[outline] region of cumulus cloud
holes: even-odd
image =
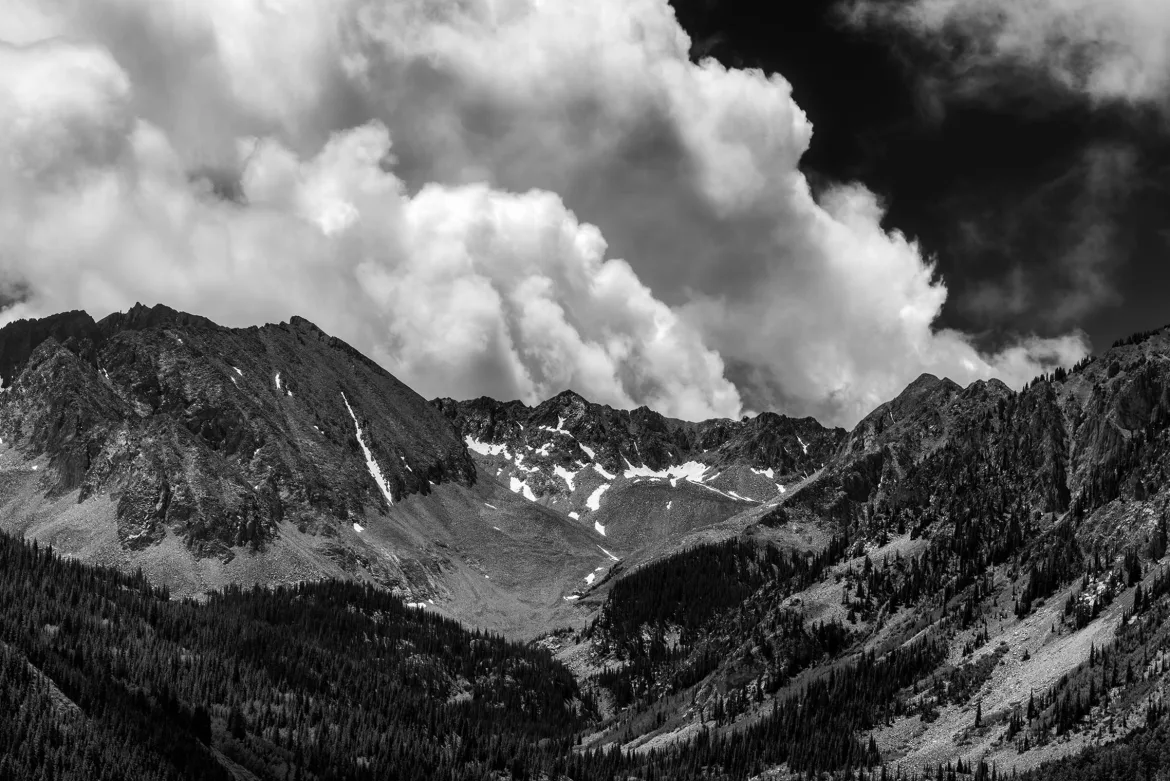
[[[981,354],[962,333],[934,329],[947,290],[913,241],[881,229],[882,206],[861,185],[842,185],[815,199],[798,167],[813,131],[782,77],[687,60],[690,43],[664,0],[503,0],[374,2],[294,0],[96,0],[90,3],[20,0],[0,24],[0,121],[9,123],[0,139],[0,281],[25,299],[3,313],[8,319],[75,307],[101,312],[156,299],[233,325],[304,315],[368,353],[425,395],[490,395],[534,401],[567,387],[618,407],[645,404],[688,419],[768,408],[849,424],[925,370],[967,381],[996,374],[1018,385],[1052,362],[1071,362],[1086,352],[1083,336],[1024,341],[997,355]]]
[[[849,17],[855,24],[889,26],[904,29],[939,49],[951,71],[949,86],[963,93],[987,97],[989,87],[1004,87],[1003,68],[1034,73],[1070,91],[1100,102],[1152,103],[1170,108],[1170,8],[1164,0],[965,0],[899,0],[895,2],[855,0],[849,4]]]

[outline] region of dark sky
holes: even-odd
[[[709,54],[727,65],[779,73],[793,85],[794,97],[815,126],[812,145],[801,165],[812,182],[858,180],[883,197],[889,210],[884,224],[918,240],[927,254],[935,257],[950,292],[940,323],[977,334],[981,347],[995,347],[1020,334],[1054,335],[1083,328],[1098,352],[1120,336],[1170,323],[1167,207],[1170,203],[1170,134],[1157,111],[1129,106],[1092,104],[1037,75],[1006,72],[987,76],[999,80],[974,96],[949,87],[946,65],[922,42],[887,31],[860,31],[843,24],[838,2],[766,0],[673,0],[677,15],[694,42],[693,55]]]

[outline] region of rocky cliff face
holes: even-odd
[[[461,402],[443,398],[432,402],[463,435],[472,453],[484,466],[506,480],[517,479],[536,499],[561,508],[573,505],[575,479],[564,477],[590,471],[598,475],[626,475],[630,479],[700,482],[711,485],[717,474],[738,470],[744,473],[768,474],[752,492],[760,502],[777,494],[779,482],[796,480],[819,469],[844,439],[844,429],[827,429],[811,418],[793,419],[770,412],[738,421],[718,419],[696,423],[667,418],[645,407],[627,411],[591,403],[569,390],[533,408],[516,401],[500,402],[487,398]]]
[[[310,529],[345,523],[446,482],[473,484],[476,471],[456,433],[419,397],[371,361],[301,318],[264,328],[226,329],[201,318],[160,307],[137,307],[96,322],[80,311],[43,321],[19,321],[0,330],[0,374],[5,384],[0,400],[0,436],[27,459],[48,458],[45,489],[58,495],[78,490],[78,501],[107,492],[116,499],[119,537],[129,548],[155,544],[169,531],[182,537],[199,555],[228,555],[233,546],[263,544],[283,520]]]
[[[1115,345],[1104,356],[1036,380],[1018,394],[997,380],[975,382],[964,390],[951,381],[924,374],[895,399],[877,408],[851,431],[840,450],[832,455],[823,473],[788,503],[787,511],[849,520],[866,504],[914,502],[947,490],[947,484],[928,485],[934,464],[945,462],[985,463],[985,474],[997,473],[1001,488],[1047,513],[1071,512],[1079,519],[1117,498],[1145,501],[1166,485],[1166,454],[1160,439],[1170,422],[1170,330],[1162,329]]]

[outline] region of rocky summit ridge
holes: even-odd
[[[801,480],[821,467],[847,435],[843,429],[827,429],[810,417],[796,420],[770,412],[742,420],[714,419],[696,423],[668,418],[643,406],[628,412],[593,403],[567,390],[531,409],[520,402],[500,402],[486,397],[462,402],[444,398],[433,402],[462,435],[470,451],[496,475],[533,500],[569,512],[588,513],[590,492],[620,475],[627,480],[669,482],[676,487],[680,480],[703,486],[734,500],[765,501],[783,492],[783,483]]]
[[[5,391],[0,402],[0,435],[30,459],[48,460],[43,485],[51,495],[78,491],[79,502],[99,493],[117,495],[118,536],[129,548],[158,542],[168,529],[186,538],[201,554],[226,553],[232,546],[269,537],[281,522],[317,527],[325,517],[339,522],[363,518],[366,512],[445,482],[473,485],[476,471],[460,442],[429,413],[423,400],[366,357],[297,316],[286,324],[244,329],[223,329],[208,320],[158,306],[138,306],[95,323],[85,312],[72,312],[39,321],[17,321],[0,330],[0,373]],[[370,481],[369,457],[377,464],[377,477]]]

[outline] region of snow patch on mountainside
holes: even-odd
[[[595,521],[594,524],[595,531],[596,531],[603,536],[606,536],[606,527],[598,522]]]
[[[582,443],[578,442],[578,445],[583,452],[586,453],[591,460],[595,460],[596,456],[595,452],[592,448]]]
[[[563,428],[564,422],[564,417],[558,417],[558,423],[556,429],[548,426],[540,426],[539,429],[572,437],[572,434]]]
[[[594,491],[587,500],[586,505],[591,510],[598,510],[600,506],[600,500],[605,491],[609,489],[610,485],[608,483],[600,486],[596,489]]]
[[[739,501],[755,501],[736,495],[723,491],[712,486],[697,482],[693,484],[713,492],[732,500]]]
[[[481,455],[488,456],[494,456],[502,454],[506,457],[509,457],[505,444],[488,444],[475,439],[470,436],[466,436],[464,441],[469,449]]]
[[[617,476],[608,472],[598,463],[594,463],[593,468],[603,477],[609,480],[614,480]]]
[[[536,498],[530,487],[528,486],[526,481],[522,481],[514,476],[510,478],[510,490],[516,493],[521,493],[527,500],[535,502]]]
[[[677,486],[678,480],[683,479],[692,482],[703,483],[703,476],[709,469],[708,465],[693,461],[678,465],[673,465],[661,470],[654,470],[644,466],[633,467],[627,459],[624,475],[628,480],[637,477],[644,477],[662,479],[670,479],[673,487]]]
[[[384,478],[380,468],[365,441],[358,421],[344,393],[341,393],[343,401],[353,420],[359,445],[366,459],[367,468],[387,500],[388,504],[393,505],[393,498],[389,487]]]
[[[570,472],[560,465],[556,465],[554,468],[554,473],[566,481],[569,491],[574,491],[574,480],[576,476],[576,472]]]

